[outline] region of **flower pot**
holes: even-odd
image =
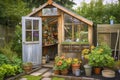
[[[26,66],[23,66],[23,69],[25,72],[26,73],[30,72],[32,70],[32,66],[30,65]]]
[[[60,70],[54,70],[54,74],[59,75],[60,74]]]
[[[90,65],[86,64],[85,66],[84,64],[85,72],[86,76],[91,76],[92,71],[92,67]]]
[[[115,77],[115,72],[111,70],[102,70],[102,76],[104,77],[111,78]]]
[[[101,68],[99,67],[95,67],[94,69],[94,73],[98,75],[101,73]]]
[[[75,70],[80,68],[80,64],[72,64],[72,70],[73,74],[75,74]]]
[[[75,76],[80,76],[80,69],[75,69]]]
[[[67,75],[68,73],[68,69],[63,69],[65,70],[61,70],[61,75]]]

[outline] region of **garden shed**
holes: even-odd
[[[55,55],[60,55],[64,53],[74,53],[74,54],[78,53],[80,54],[82,48],[86,47],[90,47],[88,46],[93,45],[94,40],[92,39],[96,39],[94,37],[93,22],[77,14],[72,11],[71,11],[60,5],[51,0],[49,0],[44,4],[42,5],[38,8],[37,8],[29,14],[28,13],[27,17],[33,17],[40,18],[41,20],[41,26],[40,26],[42,30],[42,37],[40,37],[40,39],[42,38],[42,54],[43,56],[48,55],[50,56],[50,59],[54,59]],[[26,35],[27,37],[27,34]]]

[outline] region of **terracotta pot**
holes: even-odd
[[[32,70],[32,66],[30,65],[28,66],[23,66],[24,71],[27,73],[31,71]]]
[[[63,75],[67,75],[68,73],[68,69],[63,69],[65,70],[61,70],[61,74]]]
[[[100,67],[96,67],[95,69],[94,67],[94,73],[99,75],[101,72],[101,68]]]
[[[54,74],[59,75],[60,74],[60,70],[54,70]]]
[[[75,74],[75,70],[80,68],[80,64],[72,64],[72,68],[73,74]]]

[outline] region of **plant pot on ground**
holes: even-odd
[[[75,70],[78,69],[80,69],[81,60],[80,60],[77,58],[73,58],[72,63],[72,70],[73,74],[75,74]]]
[[[67,60],[64,55],[60,56],[56,56],[55,59],[55,63],[54,68],[57,70],[62,71],[60,73],[63,75],[67,75],[68,73],[68,68],[69,66]]]
[[[25,72],[26,73],[30,72],[32,70],[33,64],[30,62],[25,62],[27,63],[23,63],[23,69]]]
[[[117,69],[117,71],[120,75],[120,60],[116,61],[115,62],[115,66],[114,67],[116,71]]]
[[[112,67],[114,64],[114,58],[111,56],[112,52],[112,51],[108,45],[104,44],[99,46],[98,46],[91,50],[90,54],[89,55],[89,59],[88,57],[89,63],[88,61],[89,65],[90,65],[96,68],[97,66],[97,68],[100,67],[100,68],[105,67]],[[100,69],[100,71],[101,71],[101,70]]]
[[[90,65],[86,64],[85,66],[84,64],[85,72],[86,76],[91,76],[92,71],[92,67]]]

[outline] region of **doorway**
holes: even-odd
[[[58,17],[54,16],[55,17],[51,16],[46,16],[48,17],[44,16],[46,17],[42,17],[42,48],[43,52],[42,50],[43,59],[45,57],[50,59],[46,59],[48,63],[49,60],[54,60],[55,57],[58,53]]]

